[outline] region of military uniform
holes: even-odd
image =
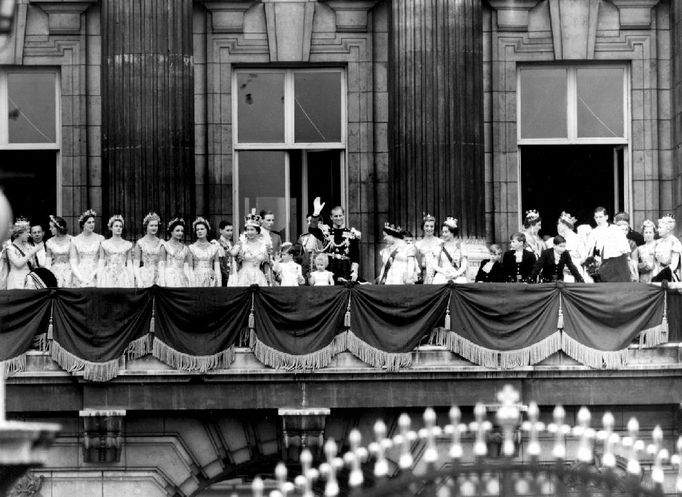
[[[346,227],[342,228],[330,227],[328,236],[326,236],[318,226],[319,218],[313,217],[309,231],[313,235],[324,243],[325,251],[329,257],[329,265],[327,269],[333,273],[335,282],[338,284],[340,278],[350,281],[351,277],[351,270],[354,263],[359,265],[359,234],[356,229]]]

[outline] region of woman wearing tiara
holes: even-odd
[[[433,284],[443,284],[451,281],[457,283],[466,283],[467,279],[466,275],[468,264],[467,257],[464,251],[459,238],[459,231],[457,218],[447,217],[442,225],[441,234],[443,241],[443,245],[437,259],[437,265],[434,267],[435,275],[433,279]]]
[[[574,229],[577,219],[563,210],[557,222],[557,234],[565,239],[566,247],[565,251],[569,253],[572,262],[577,268],[582,278],[584,279],[584,270],[582,267],[583,260],[580,249],[580,239]],[[568,267],[564,267],[563,281],[568,282],[575,282],[575,277],[570,271]]]
[[[400,228],[386,222],[383,230],[386,246],[381,251],[381,256],[383,264],[378,280],[378,284],[394,285],[399,284],[414,284],[416,280],[417,276],[416,250],[414,246],[405,242],[403,232]]]
[[[656,230],[656,226],[651,220],[647,219],[642,224],[641,229],[641,233],[643,237],[644,244],[636,248],[637,256],[639,279],[639,283],[650,283],[652,278],[652,272],[655,267],[655,251],[657,240],[655,240]]]
[[[537,210],[528,210],[526,212],[523,224],[523,232],[525,236],[527,248],[532,251],[536,258],[539,258],[543,250],[547,249],[545,242],[540,238],[539,233],[542,227],[542,219]]]
[[[184,220],[180,218],[175,218],[168,223],[168,231],[170,234],[170,240],[162,244],[160,255],[160,285],[171,287],[188,287],[191,279],[190,262],[191,264],[191,255],[189,249],[181,242],[184,236],[185,224]]]
[[[220,249],[218,244],[209,242],[207,237],[210,230],[210,225],[207,220],[202,217],[197,217],[192,225],[197,241],[189,246],[191,257],[193,273],[193,277],[192,286],[201,287],[222,287],[219,256]]]
[[[97,214],[94,210],[90,209],[82,214],[78,220],[81,230],[80,234],[72,238],[70,252],[70,261],[72,272],[72,286],[76,288],[93,287],[97,286],[97,274],[100,251],[100,245],[104,237],[94,232],[95,226],[95,219]]]
[[[245,217],[245,232],[240,238],[239,242],[232,248],[231,255],[235,257],[240,266],[236,276],[230,276],[229,283],[230,286],[249,286],[254,284],[261,286],[268,286],[269,284],[267,279],[261,268],[264,263],[269,260],[268,245],[265,243],[260,235],[260,217],[254,212]]]
[[[113,215],[108,222],[108,228],[111,233],[111,237],[103,241],[100,246],[100,253],[97,286],[101,288],[129,288],[134,287],[134,280],[132,264],[132,242],[122,239],[122,234],[124,226],[124,218],[120,215]]]
[[[145,231],[145,235],[136,242],[133,253],[133,266],[136,283],[137,288],[147,288],[159,283],[160,265],[160,257],[162,245],[161,241],[157,236],[160,223],[160,218],[155,212],[149,212],[143,220],[143,227]]]
[[[35,255],[39,248],[28,243],[30,224],[28,220],[24,218],[18,218],[14,224],[11,231],[11,238],[12,242],[6,250],[6,255],[9,262],[9,271],[7,276],[6,285],[8,290],[15,289],[24,289],[26,277],[36,266]]]
[[[443,244],[443,240],[435,236],[436,226],[436,218],[427,213],[423,218],[422,224],[423,238],[414,243],[417,250],[417,256],[419,267],[421,271],[421,279],[424,284],[431,284],[435,275],[434,267],[437,265],[437,258]]]
[[[71,236],[67,234],[67,225],[65,220],[58,216],[50,215],[49,229],[52,235],[52,237],[46,241],[46,267],[52,271],[57,281],[58,287],[67,287],[71,285],[72,277],[72,273],[70,261],[70,256]]]
[[[652,274],[652,282],[658,282],[667,281],[672,282],[676,282],[680,281],[680,266],[682,250],[682,243],[674,234],[676,223],[675,219],[671,215],[667,215],[658,220],[658,233],[660,238],[657,240],[654,252],[655,265]]]

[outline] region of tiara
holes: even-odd
[[[26,218],[22,216],[21,216],[17,218],[16,219],[13,226],[13,231],[16,232],[20,232],[25,230],[30,229],[30,221]]]
[[[200,216],[199,216],[193,221],[192,226],[192,230],[195,231],[197,225],[202,224],[206,227],[207,231],[210,231],[211,229],[210,223],[204,218]]]
[[[531,222],[538,220],[540,217],[540,215],[538,211],[534,209],[533,209],[526,211],[525,216],[526,221]]]
[[[81,215],[78,220],[79,225],[80,224],[84,223],[87,218],[91,217],[95,217],[97,216],[97,212],[92,209],[89,209],[84,212]]]
[[[422,219],[423,223],[430,222],[428,221],[434,222],[436,221],[435,217],[428,213],[423,213],[423,217]]]
[[[150,222],[154,220],[160,223],[160,219],[159,215],[152,211],[151,210],[143,219],[143,223],[142,221],[143,226],[147,226]]]
[[[559,220],[562,221],[571,226],[574,226],[577,221],[577,219],[569,214],[568,212],[562,211],[561,216],[560,214]]]
[[[261,220],[261,216],[256,213],[256,208],[252,208],[250,213],[246,215],[244,219],[245,221],[245,226],[258,227],[260,227]]]
[[[403,231],[401,227],[388,222],[385,222],[383,230],[389,234],[394,236],[398,236],[402,235]]]
[[[118,221],[122,224],[122,228],[125,225],[123,217],[119,214],[115,214],[109,218],[107,225],[110,230],[115,222]]]
[[[652,220],[648,219],[646,219],[642,222],[641,228],[642,232],[645,228],[649,227],[655,229],[656,225],[655,224]]]
[[[455,217],[448,216],[442,224],[446,226],[453,229],[458,227],[458,221]]]
[[[676,221],[674,215],[668,213],[658,220],[659,223],[669,224],[670,223],[675,223]]]
[[[181,225],[184,229],[185,225],[185,221],[182,218],[176,217],[169,221],[167,228],[168,232],[169,230],[170,232],[175,225]]]

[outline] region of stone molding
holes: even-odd
[[[243,33],[244,27],[244,21],[246,13],[249,9],[259,3],[255,1],[240,1],[227,3],[223,1],[205,0],[201,2],[211,14],[211,26],[214,33]]]
[[[619,9],[620,19],[620,27],[625,30],[630,29],[650,29],[652,20],[652,9],[658,4],[660,0],[609,0]]]
[[[91,6],[99,3],[99,0],[83,0],[75,1],[53,0],[30,0],[30,4],[38,7],[48,15],[48,28],[50,34],[73,35],[78,35],[81,31],[81,15]]]
[[[271,62],[308,62],[309,59],[316,0],[300,1],[289,0],[285,1],[271,0],[263,0],[265,12],[267,35]]]
[[[315,454],[319,455],[323,446],[326,421],[331,412],[329,408],[279,408],[278,414],[282,420],[282,435],[285,448],[293,447],[300,449],[308,448]]]
[[[538,4],[540,0],[489,0],[489,4],[497,13],[497,26],[500,31],[527,31],[529,24],[529,15],[531,10]]]
[[[601,0],[580,0],[569,2],[557,0],[549,0],[549,4],[554,50],[556,60],[590,60],[594,58],[595,45],[599,11]]]
[[[368,32],[368,12],[377,4],[378,0],[363,0],[351,2],[340,0],[329,0],[324,2],[329,7],[334,11],[336,22],[336,32]]]
[[[95,463],[105,463],[120,462],[121,451],[122,447],[123,420],[126,414],[126,410],[105,410],[87,409],[79,412],[79,416],[83,419],[83,456],[84,462]]]

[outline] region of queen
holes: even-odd
[[[232,256],[236,258],[239,268],[235,277],[230,277],[229,282],[230,286],[248,286],[252,285],[267,286],[270,285],[261,267],[269,261],[269,247],[260,235],[260,216],[253,212],[245,217],[245,230],[239,241],[230,252]],[[233,271],[235,265],[232,265]]]
[[[82,232],[78,236],[73,237],[70,250],[70,260],[72,271],[72,286],[77,288],[97,286],[97,274],[101,243],[104,237],[94,232],[97,213],[93,210],[89,209],[80,216],[78,222]]]
[[[110,218],[107,225],[112,237],[101,242],[100,246],[99,267],[98,273],[97,286],[103,288],[129,288],[134,286],[134,280],[132,262],[132,243],[122,238],[124,226],[124,220],[122,216],[117,214]]]
[[[180,218],[173,218],[168,225],[168,231],[170,234],[170,239],[162,245],[160,253],[160,285],[171,287],[188,287],[191,279],[190,265],[191,261],[191,255],[189,249],[181,242],[184,236],[185,226],[185,221]]]
[[[191,257],[193,273],[193,286],[200,287],[218,287],[222,286],[219,256],[220,250],[220,246],[216,243],[209,242],[207,237],[210,230],[210,225],[208,221],[202,217],[197,217],[192,225],[197,241],[189,246]]]
[[[160,272],[159,265],[162,247],[162,243],[157,235],[159,230],[160,218],[156,213],[150,212],[143,218],[143,227],[145,231],[145,235],[136,242],[133,253],[133,266],[135,275],[136,285],[139,288],[147,288],[159,283],[159,278]]]
[[[417,276],[416,250],[414,246],[405,242],[402,229],[386,222],[383,230],[386,246],[381,251],[381,255],[383,264],[378,283],[390,285],[401,284],[414,284]]]

